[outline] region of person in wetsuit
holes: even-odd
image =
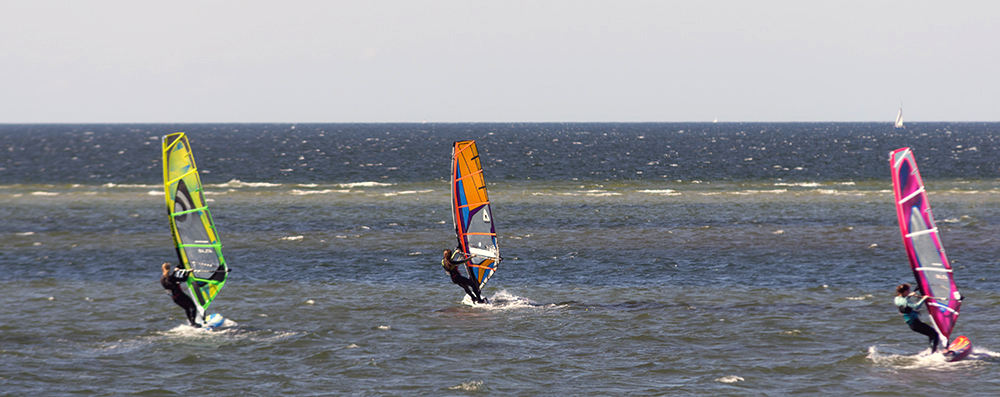
[[[927,296],[918,296],[915,292],[911,292],[911,286],[905,283],[897,286],[896,291],[897,295],[893,301],[903,316],[905,321],[909,326],[911,330],[927,336],[931,345],[932,353],[936,352],[939,342],[939,336],[937,331],[932,327],[922,322],[919,318],[919,309],[929,297]]]
[[[481,293],[479,289],[478,284],[469,278],[462,276],[458,269],[458,265],[468,262],[471,258],[460,259],[464,255],[460,252],[446,249],[443,253],[442,265],[451,278],[452,282],[462,287],[472,300],[478,303],[487,303],[487,300],[481,297]]]
[[[171,294],[171,297],[175,303],[184,309],[188,320],[191,326],[199,329],[201,326],[196,320],[198,312],[194,302],[189,296],[182,291],[180,283],[186,281],[189,275],[189,271],[178,266],[171,272],[169,263],[163,263],[162,268],[163,272],[160,281],[163,288]]]

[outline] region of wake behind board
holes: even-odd
[[[225,319],[218,313],[215,313],[210,315],[206,318],[204,323],[203,328],[207,330],[212,330],[220,326],[224,323]]]
[[[484,297],[483,296],[484,302],[480,303],[473,301],[471,297],[467,294],[463,296],[462,304],[475,307],[476,306],[481,306],[492,305],[493,303],[488,298]]]
[[[962,335],[955,339],[948,347],[948,349],[944,354],[946,361],[951,362],[958,361],[968,356],[972,350],[972,346],[970,341],[966,336]]]

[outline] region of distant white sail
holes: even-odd
[[[894,125],[895,128],[905,128],[903,123],[902,112],[902,106],[900,106],[900,108],[896,117]]]

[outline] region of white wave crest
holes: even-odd
[[[677,193],[674,189],[658,189],[660,190],[653,189],[649,189],[645,190],[640,190],[636,192],[643,193],[652,194],[665,195],[670,196],[681,195],[681,193]]]
[[[330,189],[318,190],[304,190],[294,189],[289,192],[289,194],[294,195],[300,196],[305,195],[319,194],[338,193],[350,193],[350,190],[334,190]]]
[[[745,379],[741,377],[733,375],[730,375],[715,379],[715,381],[728,384],[735,383],[740,381],[744,381]]]
[[[293,236],[283,237],[278,240],[290,241],[293,241],[300,240],[304,239],[304,236],[300,235],[298,236]]]
[[[384,193],[383,196],[387,196],[387,197],[391,196],[404,195],[412,194],[425,193],[433,192],[435,190],[430,189],[426,190],[413,191],[413,190],[408,191],[404,191],[394,192]]]
[[[237,179],[233,179],[225,183],[220,184],[208,185],[206,186],[215,187],[240,188],[241,187],[271,187],[280,186],[282,185],[277,183],[257,182],[243,182]]]
[[[152,196],[165,195],[165,192],[163,191],[148,191],[147,194],[148,195]]]
[[[102,187],[107,188],[154,188],[159,187],[159,185],[137,184],[125,184],[107,183],[102,185]]]
[[[788,189],[775,189],[771,190],[749,190],[743,191],[729,192],[729,194],[740,195],[766,194],[777,194],[786,193]]]
[[[395,185],[392,183],[382,183],[370,181],[365,182],[345,183],[336,185],[339,187],[349,188],[358,187],[369,187],[384,186],[388,186]]]
[[[35,191],[37,192],[32,192],[31,195],[36,196],[56,196],[60,194],[61,193],[55,192]]]
[[[809,187],[816,187],[820,186],[820,184],[815,182],[806,182],[792,183],[788,183],[778,182],[780,183],[775,183],[774,186],[788,186]]]

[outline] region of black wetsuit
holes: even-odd
[[[462,287],[474,302],[481,303],[487,302],[482,297],[477,283],[466,277],[462,276],[457,267],[457,265],[468,262],[471,258],[456,260],[462,254],[456,251],[449,260],[442,260],[442,265],[451,278],[452,282]]]
[[[180,277],[175,275],[177,268],[175,271],[161,277],[160,281],[162,286],[170,293],[174,302],[185,310],[187,318],[192,326],[201,327],[196,321],[198,311],[192,299],[186,294],[182,290],[179,283],[186,281],[188,276],[187,273]]]

